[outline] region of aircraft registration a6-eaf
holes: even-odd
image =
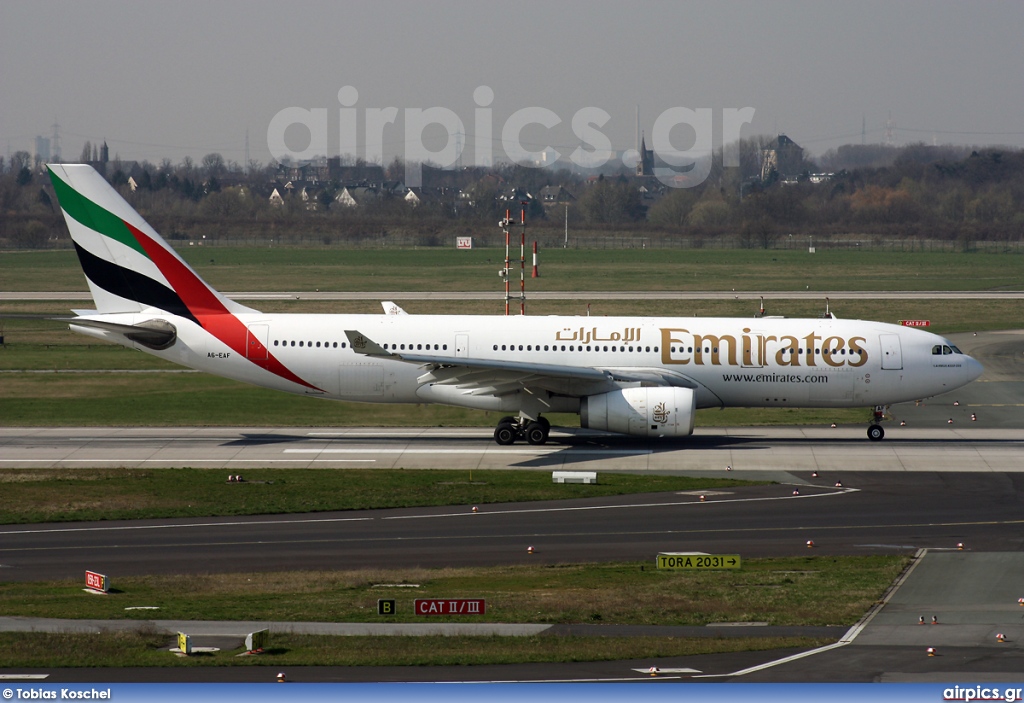
[[[368,403],[437,403],[506,413],[493,434],[499,444],[547,442],[550,426],[544,413],[579,413],[582,427],[642,437],[681,437],[693,433],[695,409],[718,407],[872,407],[928,397],[957,389],[981,375],[981,365],[943,338],[922,330],[876,322],[837,319],[445,316],[393,314],[265,314],[228,299],[206,284],[98,173],[87,165],[50,165],[52,181],[97,309],[77,312],[69,322],[72,330],[130,347],[208,373],[297,394]],[[868,438],[878,441],[885,434],[877,422],[868,428]]]

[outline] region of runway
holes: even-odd
[[[1024,429],[976,428],[966,419],[948,429],[943,421],[932,428],[889,427],[883,442],[868,442],[863,426],[794,428],[699,428],[691,438],[675,441],[645,441],[599,433],[554,430],[548,445],[500,447],[493,442],[491,428],[125,428],[0,428],[0,468],[162,468],[187,467],[220,469],[237,472],[250,468],[395,468],[514,469],[700,473],[723,475],[728,466],[735,472],[766,472],[771,476],[793,472],[895,471],[902,472],[964,471],[969,472],[1024,472]],[[967,404],[957,414],[970,412]]]
[[[704,502],[697,491],[533,503],[483,505],[476,514],[467,506],[285,515],[0,526],[0,564],[4,580],[26,581],[81,577],[85,569],[113,574],[170,574],[321,569],[327,564],[355,568],[429,567],[634,560],[652,562],[660,551],[739,553],[747,557],[801,554],[912,553],[919,548],[954,549],[961,541],[976,551],[1020,551],[1024,546],[1024,474],[982,473],[850,473],[791,476],[789,482],[709,491]],[[806,540],[814,541],[814,552],[807,551]]]

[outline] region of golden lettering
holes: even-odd
[[[779,341],[784,343],[784,346],[776,352],[775,358],[776,362],[779,366],[800,366],[800,359],[797,350],[799,346],[799,341],[796,337],[789,335],[785,335]],[[792,354],[787,354],[788,349],[792,349]]]
[[[859,358],[856,362],[851,359],[848,363],[850,367],[854,367],[854,368],[862,366],[867,362],[868,358],[867,351],[860,345],[866,341],[864,337],[852,337],[848,343],[850,350],[851,356],[858,356]]]
[[[716,366],[721,365],[720,351],[728,344],[728,352],[727,361],[728,365],[734,366],[737,364],[736,357],[736,339],[730,335],[698,335],[694,334],[695,362],[698,365],[704,365],[703,356],[704,351],[703,344],[708,342],[711,355],[711,364]]]
[[[816,366],[815,359],[815,348],[816,344],[821,338],[813,332],[812,332],[803,338],[806,348],[807,358],[806,356],[808,366]]]
[[[671,350],[672,346],[676,344],[680,344],[680,352],[685,354],[685,343],[681,340],[673,336],[673,333],[689,334],[688,330],[679,328],[661,328],[661,349],[662,363],[666,365],[675,364],[684,365],[690,362],[690,358],[673,358]]]
[[[838,353],[840,348],[845,346],[844,340],[839,337],[834,336],[826,338],[823,342],[823,351],[822,358],[827,365],[834,367],[838,367],[844,365],[845,361]]]

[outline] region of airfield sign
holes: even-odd
[[[658,553],[657,558],[657,568],[662,569],[695,570],[741,569],[741,555],[730,554],[726,555],[688,554]]]

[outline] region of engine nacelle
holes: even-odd
[[[674,437],[687,436],[693,433],[696,399],[694,389],[667,387],[638,387],[582,398],[580,407],[581,423],[582,428],[610,431],[634,436],[657,437]]]

